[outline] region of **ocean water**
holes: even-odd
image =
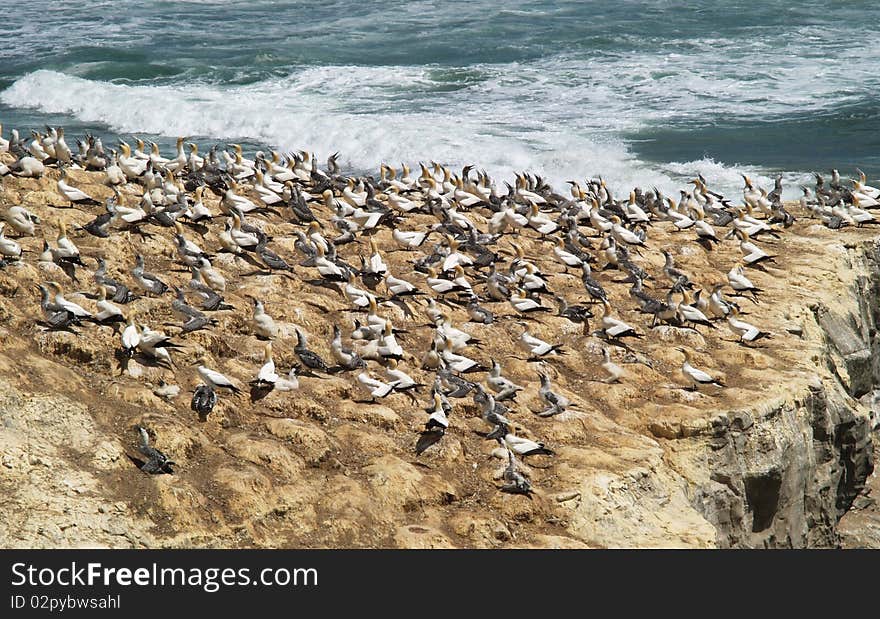
[[[31,0],[7,11],[0,33],[0,119],[5,131],[62,124],[71,136],[90,131],[107,137],[145,135],[169,148],[179,134],[205,144],[242,141],[250,148],[309,149],[322,159],[339,150],[343,166],[353,172],[378,171],[379,162],[439,161],[456,167],[473,162],[500,179],[524,169],[561,185],[566,179],[602,176],[613,189],[656,186],[673,193],[698,172],[727,193],[739,193],[743,171],[768,184],[775,173],[784,173],[787,197],[798,195],[797,183],[810,182],[810,172],[836,167],[849,176],[858,165],[874,180],[880,175],[880,2],[654,0],[493,2],[486,0],[430,2],[414,1],[230,2],[217,0],[177,2]]]

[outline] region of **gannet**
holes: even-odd
[[[188,333],[202,329],[216,322],[208,318],[205,314],[191,306],[187,303],[184,292],[176,286],[172,286],[176,296],[175,300],[171,304],[173,312],[184,321],[182,328],[181,334]]]
[[[199,384],[195,390],[190,405],[192,410],[198,414],[201,421],[206,421],[208,416],[212,411],[217,402],[218,398],[214,388],[209,384]]]
[[[137,264],[132,268],[131,273],[137,285],[147,292],[157,295],[162,295],[168,290],[168,286],[156,276],[144,270],[144,257],[139,253],[135,256]]]
[[[180,348],[180,346],[170,341],[172,339],[163,332],[151,329],[148,325],[142,323],[141,328],[139,347],[140,351],[160,362],[164,362],[173,368],[174,366],[168,349],[173,349]]]
[[[411,231],[405,231],[395,228],[392,232],[392,239],[400,246],[406,249],[414,249],[422,246],[432,231],[425,232]]]
[[[106,286],[99,286],[98,291],[98,298],[96,305],[99,311],[95,316],[95,319],[102,324],[107,324],[125,321],[122,310],[110,301],[107,300],[107,290]]]
[[[23,251],[21,245],[15,241],[4,236],[4,230],[6,223],[4,222],[0,222],[0,256],[17,259],[21,258],[22,252]]]
[[[162,452],[154,447],[150,445],[150,439],[146,429],[140,426],[136,426],[139,440],[138,447],[139,452],[148,459],[140,465],[140,469],[145,472],[151,474],[174,474],[173,466],[177,464]]]
[[[451,340],[445,338],[440,340],[437,347],[443,366],[455,372],[462,373],[481,371],[484,369],[478,361],[457,353],[453,351],[453,345]]]
[[[703,312],[689,303],[687,293],[683,288],[680,293],[682,296],[682,301],[676,305],[678,316],[685,322],[695,325],[702,325],[707,326],[712,329],[716,328]]]
[[[264,348],[264,363],[261,367],[255,379],[250,382],[251,386],[262,387],[274,387],[280,378],[276,371],[275,363],[272,357],[272,347],[271,342],[267,342]]]
[[[353,284],[354,278],[354,274],[348,270],[345,284],[342,289],[343,296],[356,307],[363,308],[368,307],[373,296],[371,293],[358,287]]]
[[[694,221],[694,226],[697,236],[698,241],[702,240],[707,243],[706,247],[711,248],[711,243],[720,243],[712,226],[704,220],[702,215],[699,215]]]
[[[259,244],[260,238],[257,234],[244,230],[242,226],[242,221],[240,217],[236,212],[232,212],[232,222],[231,226],[228,230],[230,237],[235,244],[242,249],[253,249]]]
[[[867,178],[864,172],[858,169],[855,170],[859,176],[859,180],[853,182],[854,186],[853,193],[859,193],[869,198],[880,200],[880,189],[869,185],[867,185]],[[2,147],[0,147],[0,152],[2,152]]]
[[[764,261],[775,262],[774,257],[768,254],[752,242],[748,240],[748,236],[742,231],[738,229],[733,229],[740,240],[740,246],[743,256],[742,261],[749,266],[754,265]]]
[[[725,284],[715,284],[713,288],[708,300],[708,311],[715,317],[723,318],[730,314],[731,308],[731,304],[724,300],[721,291]]]
[[[31,156],[24,156],[8,167],[9,171],[15,176],[31,178],[39,178],[45,173],[45,165],[39,160]]]
[[[345,371],[351,371],[358,368],[366,367],[366,362],[355,352],[351,349],[344,346],[342,342],[341,332],[338,325],[333,325],[333,337],[330,345],[331,353],[339,368]]]
[[[57,188],[60,194],[64,196],[67,200],[73,204],[84,203],[98,204],[100,203],[88,194],[72,186],[67,183],[67,168],[61,165],[61,172],[60,177],[57,182]]]
[[[592,276],[592,272],[588,262],[583,262],[581,265],[582,273],[581,278],[585,289],[591,298],[595,301],[599,301],[603,302],[607,301],[607,293],[598,281]]]
[[[209,209],[204,205],[202,196],[204,189],[204,185],[196,187],[193,199],[193,204],[185,210],[184,215],[186,218],[193,222],[212,219],[213,215]]]
[[[177,398],[180,392],[180,385],[170,384],[160,379],[159,384],[156,388],[153,389],[153,394],[169,402]]]
[[[612,223],[610,232],[618,243],[624,243],[639,246],[643,246],[646,242],[630,230],[621,225],[621,221],[619,217],[613,214],[610,219]]]
[[[684,356],[684,360],[681,367],[681,371],[686,380],[690,384],[689,389],[695,391],[699,385],[714,385],[720,387],[726,386],[705,372],[694,367],[690,364],[691,356],[689,351],[682,347],[676,347]]]
[[[474,403],[480,407],[482,420],[488,425],[498,428],[506,432],[512,424],[510,420],[504,415],[509,411],[504,405],[496,401],[494,397],[486,392],[478,385],[474,385],[474,393],[473,397]],[[459,395],[464,396],[471,388],[456,390],[464,392]]]
[[[79,305],[66,299],[62,293],[62,289],[60,285],[53,281],[45,282],[55,292],[54,301],[55,305],[59,306],[64,311],[68,312],[73,319],[80,320],[94,320],[93,314]]]
[[[852,205],[847,208],[848,214],[858,227],[867,224],[873,224],[878,223],[872,214],[860,207],[863,206],[872,206],[871,202],[866,202],[865,198],[859,198],[854,192],[852,195]],[[872,201],[878,204],[876,201]]]
[[[106,183],[112,186],[125,184],[128,179],[120,166],[118,160],[118,154],[115,149],[111,149],[111,156],[110,163],[104,171],[106,178]]]
[[[131,310],[129,314],[127,325],[121,333],[121,339],[124,351],[131,357],[140,344],[140,332],[135,322],[135,311]]]
[[[307,338],[298,327],[296,330],[297,339],[297,343],[294,350],[300,360],[307,368],[320,371],[324,373],[329,373],[330,369],[322,358],[316,353],[307,348]]]
[[[731,312],[727,317],[727,321],[730,329],[739,339],[741,343],[753,342],[764,337],[769,337],[770,333],[761,331],[756,326],[739,319],[739,311],[736,307],[731,306]]]
[[[762,196],[761,197],[761,192],[756,189],[748,176],[741,174],[744,180],[745,185],[743,189],[743,199],[745,203],[757,208],[758,202]]]
[[[587,307],[580,305],[569,305],[566,299],[560,296],[554,296],[559,308],[557,315],[566,318],[571,322],[582,326],[582,331],[586,334],[589,329],[589,319],[593,317],[592,311]]]
[[[118,189],[114,187],[115,199],[109,199],[105,204],[106,208],[111,214],[110,224],[117,225],[121,221],[130,226],[145,221],[149,219],[150,215],[154,210],[152,201],[148,194],[144,194],[140,204],[136,207],[128,207],[124,205],[124,199]]]
[[[425,412],[429,413],[429,418],[425,425],[425,431],[429,431],[433,429],[439,429],[445,431],[449,426],[449,422],[446,410],[443,405],[443,399],[441,394],[435,390],[432,394],[432,402],[433,406],[426,407]]]
[[[277,337],[279,330],[272,317],[265,312],[264,305],[259,299],[252,297],[253,309],[253,315],[251,325],[255,335],[259,338],[268,339],[273,339]]]
[[[741,295],[749,293],[750,297],[753,302],[757,303],[757,293],[762,290],[755,286],[744,274],[744,268],[740,265],[736,265],[727,274],[729,284],[735,291]]]
[[[27,151],[35,158],[41,161],[44,161],[50,158],[50,154],[45,150],[45,146],[49,146],[51,149],[51,142],[47,140],[44,147],[43,137],[39,132],[31,131],[31,133],[34,139],[27,144]],[[53,150],[53,157],[54,155],[54,148]]]
[[[685,230],[695,225],[695,220],[680,211],[679,207],[672,198],[667,197],[666,200],[668,207],[666,212],[667,218],[671,220],[676,228],[680,230]]]
[[[634,328],[621,320],[611,316],[612,309],[610,304],[607,300],[603,300],[603,315],[600,321],[602,331],[607,337],[614,338],[618,338],[628,336],[641,337]]]
[[[506,467],[502,478],[505,484],[500,488],[501,492],[524,495],[530,498],[533,491],[531,484],[527,478],[518,470],[518,465],[513,451],[507,448],[508,460],[508,466]]]
[[[205,257],[198,258],[197,265],[192,272],[197,273],[199,276],[210,289],[219,293],[225,292],[226,286],[226,281],[221,272],[213,268],[211,262]]]
[[[412,390],[417,390],[424,385],[416,381],[404,371],[399,369],[397,360],[393,358],[389,358],[385,370],[387,378],[395,385],[394,390],[400,392],[406,392]]]
[[[501,442],[511,451],[523,457],[535,455],[554,455],[553,450],[545,447],[544,443],[534,441],[507,433],[501,438]]]
[[[619,382],[621,378],[625,376],[626,374],[622,367],[621,367],[612,361],[610,355],[608,348],[604,347],[602,348],[603,354],[603,361],[601,364],[601,368],[609,375],[602,381],[606,383],[614,383]]]
[[[5,212],[3,216],[6,223],[19,234],[25,236],[34,236],[35,232],[35,224],[40,223],[39,218],[23,206],[10,206]]]
[[[63,219],[59,221],[59,232],[56,240],[57,248],[53,250],[53,254],[56,260],[64,260],[85,266],[81,261],[80,252],[74,243],[68,239],[66,232],[66,223]]]
[[[515,399],[517,392],[524,390],[524,387],[520,386],[501,375],[501,366],[497,361],[493,360],[492,365],[487,378],[487,384],[496,394],[495,399],[499,401],[510,399]]]
[[[358,384],[370,394],[371,398],[369,402],[373,403],[378,398],[383,398],[389,395],[395,389],[395,383],[385,383],[373,377],[367,372],[363,372],[357,376]]]
[[[549,417],[564,413],[571,404],[569,400],[564,396],[553,391],[551,385],[549,378],[546,374],[538,372],[541,384],[539,394],[541,401],[546,407],[544,410],[536,413],[539,417]]]
[[[536,312],[542,312],[551,311],[551,309],[543,305],[539,302],[526,296],[524,291],[519,288],[512,292],[510,297],[509,302],[516,312],[526,314]]]
[[[198,364],[197,371],[203,382],[214,390],[222,388],[227,389],[236,394],[240,393],[241,389],[235,385],[232,381],[221,373],[211,369],[205,365],[208,361],[207,357],[202,356],[195,362]]]
[[[205,252],[197,245],[183,236],[183,227],[180,222],[174,221],[176,232],[174,237],[179,256],[182,262],[189,267],[197,266],[200,258],[206,256]]]
[[[566,267],[580,268],[584,261],[574,254],[566,250],[564,241],[562,237],[557,237],[553,251],[558,261]]]
[[[561,344],[553,345],[530,334],[527,328],[525,327],[518,341],[520,348],[529,353],[529,360],[535,360],[541,357],[561,353]]]

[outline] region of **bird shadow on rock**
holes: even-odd
[[[429,431],[423,431],[420,435],[415,447],[416,455],[420,455],[427,449],[441,440],[445,434],[445,432],[440,430],[431,430]]]
[[[257,384],[251,385],[250,392],[250,398],[251,402],[256,402],[266,397],[272,391],[273,387],[272,385],[264,385]]]

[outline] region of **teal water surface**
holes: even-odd
[[[877,41],[880,5],[870,2],[742,2],[678,1],[512,2],[266,2],[77,2],[33,0],[7,12],[0,38],[0,120],[7,131],[59,124],[75,135],[88,130],[109,136],[147,135],[167,146],[181,134],[206,142],[243,141],[255,148],[310,149],[323,158],[337,150],[351,170],[375,170],[380,162],[437,160],[454,165],[474,162],[501,176],[525,168],[555,180],[600,175],[618,187],[658,185],[670,190],[699,171],[725,189],[737,189],[741,170],[765,178],[783,170],[792,196],[811,171],[838,167],[847,175],[858,165],[874,179],[880,174],[880,49]]]

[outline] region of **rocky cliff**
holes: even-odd
[[[175,371],[132,364],[124,371],[114,355],[120,336],[107,328],[85,327],[80,334],[44,331],[33,320],[41,315],[34,284],[54,278],[71,290],[88,290],[92,280],[85,269],[78,285],[35,264],[43,239],[22,238],[26,258],[0,271],[0,495],[0,547],[224,547],[830,547],[876,543],[866,482],[872,483],[876,391],[880,386],[876,326],[880,309],[880,247],[868,229],[828,230],[796,212],[800,219],[772,248],[778,264],[749,276],[764,290],[756,304],[740,299],[749,319],[773,336],[752,347],[740,345],[720,322],[717,329],[651,328],[609,273],[601,273],[617,313],[647,335],[628,350],[614,349],[613,356],[628,372],[620,384],[601,383],[601,341],[549,315],[531,324],[536,334],[564,344],[567,353],[542,366],[576,406],[569,413],[545,420],[533,414],[538,408],[536,368],[516,352],[516,321],[465,327],[482,342],[480,360],[501,359],[507,376],[527,386],[514,413],[517,434],[542,440],[557,453],[529,461],[524,469],[537,491],[531,499],[497,491],[504,464],[494,444],[474,432],[487,430],[470,398],[457,402],[450,430],[440,443],[416,457],[413,447],[427,416],[403,394],[374,405],[357,404],[351,376],[302,377],[300,390],[255,401],[225,395],[205,423],[188,408],[197,377],[191,363],[206,353],[222,371],[244,383],[256,373],[263,349],[248,327],[248,295],[259,295],[283,328],[275,349],[279,367],[292,365],[292,327],[307,330],[314,348],[324,355],[331,321],[352,324],[346,301],[331,291],[274,275],[250,274],[252,267],[222,253],[214,261],[228,279],[227,300],[237,307],[213,329],[180,336]],[[162,235],[116,231],[111,245],[80,233],[72,234],[85,256],[106,258],[114,276],[125,280],[135,252],[145,254],[149,269],[182,285],[189,276],[173,271],[174,245]],[[81,226],[96,212],[58,208],[52,173],[42,180],[6,179],[0,207],[23,203],[43,217],[42,234],[52,239],[60,215]],[[650,234],[706,286],[736,261],[736,245],[707,252],[671,230],[655,228]],[[178,463],[174,475],[146,475],[132,461],[135,423],[149,428],[155,444]],[[724,377],[726,389],[695,394],[681,390],[679,344],[697,351],[697,363]],[[393,305],[381,309],[409,334],[403,336],[407,351],[428,350],[423,317],[410,318]],[[142,298],[132,303],[141,319],[174,335],[167,299]],[[561,270],[533,239],[520,238],[526,253],[547,273]],[[385,230],[376,239],[393,269],[409,275],[406,252],[393,252]],[[73,171],[73,180],[99,198],[110,194],[96,175]],[[166,400],[153,393],[162,380],[182,386],[178,399]],[[581,281],[559,273],[557,290],[575,298]],[[662,268],[662,256],[647,252],[636,260],[655,275]],[[269,221],[259,224],[277,239],[288,237],[291,224]],[[418,357],[401,362],[421,380]],[[458,326],[468,320],[463,310],[450,310]],[[276,249],[294,255],[293,245],[279,240]],[[200,243],[217,245],[213,230]]]

